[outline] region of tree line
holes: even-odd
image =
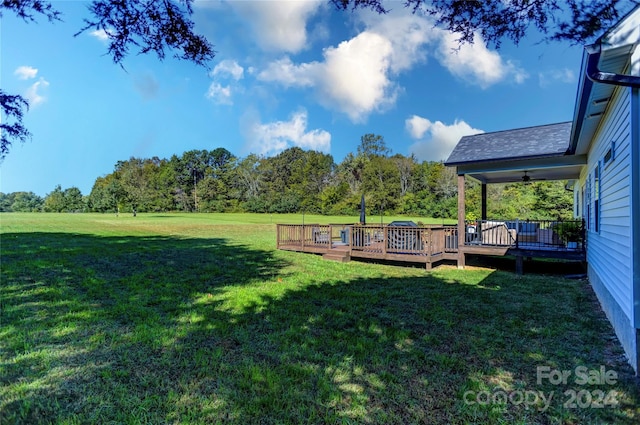
[[[263,157],[252,153],[241,159],[223,147],[212,150],[191,150],[167,159],[157,158],[133,158],[116,162],[113,173],[97,178],[89,195],[83,196],[77,187],[63,189],[59,185],[43,198],[28,191],[0,195],[0,211],[88,212],[123,213],[180,211],[195,212],[312,213],[330,215],[353,215],[359,212],[361,196],[365,197],[367,214],[395,214],[442,218],[457,218],[457,183],[455,170],[439,162],[417,161],[415,157],[392,153],[381,135],[367,134],[362,137],[355,153],[350,153],[338,164],[330,154],[293,147],[273,157]],[[571,218],[573,198],[562,180],[527,184],[517,183],[488,185],[488,216],[493,218],[552,219]],[[474,219],[480,216],[480,184],[467,178],[466,198],[468,218]]]

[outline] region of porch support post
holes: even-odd
[[[465,174],[459,174],[458,177],[458,250],[457,265],[460,270],[465,267],[465,260],[464,247],[466,234],[465,211]]]
[[[481,220],[486,221],[487,219],[487,187],[486,183],[482,183],[481,186]]]
[[[516,258],[516,274],[519,275],[523,275],[524,273],[524,259],[522,255],[517,255]]]

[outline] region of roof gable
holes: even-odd
[[[503,131],[466,136],[461,139],[445,163],[449,166],[473,162],[491,161],[513,159],[521,159],[564,155],[569,147],[572,122],[561,123]]]

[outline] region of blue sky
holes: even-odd
[[[59,184],[64,188],[75,186],[88,196],[96,178],[112,172],[116,162],[133,156],[166,158],[193,149],[226,148],[239,157],[254,153],[270,156],[292,146],[331,153],[337,163],[349,152],[355,152],[361,136],[367,133],[381,134],[394,153],[413,154],[420,160],[443,160],[463,135],[567,121],[571,121],[583,48],[564,43],[540,44],[541,36],[533,33],[516,47],[505,41],[499,50],[488,48],[481,39],[456,51],[455,36],[434,27],[427,17],[411,14],[398,3],[385,17],[366,11],[348,13],[335,11],[326,1],[196,1],[194,18],[196,29],[213,43],[217,54],[209,70],[170,57],[161,63],[155,56],[130,54],[125,60],[123,69],[111,62],[102,33],[85,33],[73,38],[87,14],[86,4],[78,1],[53,1],[65,20],[52,25],[43,19],[29,24],[6,13],[1,22],[0,83],[6,92],[23,94],[32,104],[24,120],[34,138],[28,143],[14,146],[0,166],[0,192],[32,191],[43,197]]]

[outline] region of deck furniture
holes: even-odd
[[[527,222],[517,222],[518,225],[517,232],[518,241],[526,243],[529,242],[538,242],[538,235],[539,223],[535,222]]]
[[[537,239],[538,243],[542,244],[551,245],[558,245],[563,244],[559,237],[557,233],[551,228],[543,229],[539,228],[538,230]]]
[[[506,222],[498,221],[484,221],[481,225],[481,236],[480,240],[482,245],[509,246],[515,244],[516,240],[516,229],[509,229]]]

